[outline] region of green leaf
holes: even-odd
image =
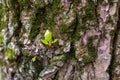
[[[34,62],[36,61],[36,57],[35,55],[32,59],[33,63]]]
[[[52,42],[52,32],[48,30],[46,30],[44,37],[46,41],[51,42]]]
[[[59,39],[53,39],[55,40],[51,42],[53,43],[56,43],[58,40]]]
[[[48,41],[44,40],[46,39],[41,39],[41,41],[43,44],[48,45]]]

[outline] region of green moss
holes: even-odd
[[[33,66],[35,70],[33,73],[33,79],[36,80],[38,79],[39,75],[39,74],[43,69],[42,65],[37,59],[36,61],[31,63],[33,63]]]
[[[0,34],[0,46],[2,46],[4,38],[1,32]]]
[[[34,41],[34,39],[37,35],[38,33],[39,35],[40,27],[40,26],[35,25],[37,26],[32,26],[29,36],[29,39],[32,41]]]
[[[87,16],[90,18],[94,19],[95,17],[95,2],[94,4],[93,0],[88,0],[88,3],[87,3],[85,11]]]
[[[29,35],[29,39],[32,41],[34,41],[34,38],[39,34],[40,30],[40,26],[43,21],[43,23],[46,22],[45,15],[45,8],[43,7],[44,8],[40,8],[36,9],[34,14],[32,15],[30,20],[31,24],[31,30]]]
[[[96,16],[95,11],[95,4],[93,0],[88,0],[87,4],[85,8],[85,14],[82,19],[83,22],[86,22],[88,20],[95,20],[96,17],[95,14]]]
[[[76,15],[73,13],[75,15],[74,19],[71,23],[67,24],[64,23],[60,25],[60,33],[62,34],[66,34],[66,40],[68,38],[73,42],[78,39],[77,34],[78,36],[80,35],[76,33],[78,32],[78,22],[77,13]]]
[[[115,32],[115,30],[111,30],[110,33],[111,36],[114,36]]]
[[[80,28],[81,31],[85,31],[85,30],[89,29],[89,26],[83,25],[81,25]]]
[[[55,23],[54,18],[59,11],[60,9],[60,0],[54,0],[53,2],[48,4],[46,7],[46,15],[47,25],[45,26],[52,27],[56,24]]]
[[[60,0],[55,0],[50,3],[49,1],[49,3],[45,5],[45,3],[43,6],[44,1],[40,1],[39,3],[39,0],[37,0],[38,2],[37,4],[35,0],[35,9],[34,13],[31,18],[30,20],[31,22],[31,29],[30,33],[29,38],[31,41],[34,41],[34,39],[39,33],[41,28],[43,31],[45,29],[49,29],[54,27],[55,25],[55,23],[54,18],[60,9]],[[40,27],[41,23],[44,23],[44,27]]]
[[[78,15],[78,20],[79,30],[82,31],[89,29],[92,25],[93,26],[97,25],[97,21],[96,14],[97,16],[95,9],[96,11],[96,3],[92,0],[88,0],[88,3],[87,1],[86,5],[79,16]]]
[[[25,56],[27,56],[29,53],[30,52],[26,50],[22,50],[22,54]]]
[[[53,57],[53,61],[63,61],[65,59],[65,55],[61,55],[59,56],[55,56]]]
[[[67,28],[67,25],[65,24],[61,24],[60,27],[60,33],[65,33]]]
[[[29,56],[24,57],[26,56],[23,56],[19,57],[19,61],[18,59],[16,66],[17,70],[21,70],[25,72],[23,73],[27,73],[31,72],[32,76],[32,78],[33,80],[37,80],[39,76],[40,71],[43,70],[42,64],[37,60],[34,62],[31,61],[32,56],[31,58],[30,56],[28,57]],[[29,73],[28,75],[30,76]]]
[[[114,62],[112,67],[112,71],[114,71],[116,68],[117,67],[120,65],[120,62]]]
[[[15,51],[12,49],[7,48],[5,49],[4,50],[4,54],[11,60],[15,58]]]
[[[4,5],[0,4],[0,15],[1,13],[0,18],[0,33],[2,29],[2,25],[1,22],[4,22],[2,21],[3,15],[3,6]]]
[[[35,2],[33,6],[35,6],[36,9],[41,8],[45,6],[44,0],[35,0]]]
[[[112,15],[111,17],[108,17],[108,19],[106,23],[113,23],[114,19]]]
[[[113,0],[108,0],[109,3],[113,3],[115,1]]]
[[[16,26],[14,32],[15,33],[14,36],[19,36],[20,37],[21,30],[22,26],[22,23],[20,19],[21,17],[21,8],[20,10],[21,7],[19,2],[17,1],[19,0],[9,0],[9,2],[8,2],[10,6],[7,8],[12,12],[10,13],[12,16],[12,21],[11,19],[12,24],[16,24]],[[8,19],[9,18],[9,14],[7,14]],[[7,11],[8,11],[8,10],[7,9]]]
[[[45,25],[43,29],[48,29],[48,27],[53,27],[55,24],[54,17],[56,13],[58,10],[58,6],[60,1],[58,0],[54,0],[53,3],[49,3],[49,4],[45,6],[43,5],[43,1],[41,1],[35,4],[35,11],[30,20],[31,24],[31,29],[29,37],[29,38],[32,42],[37,35],[38,34],[39,34],[41,28],[40,27],[41,23],[44,23]]]
[[[97,3],[102,4],[102,2],[105,0],[97,0]]]
[[[118,76],[116,80],[120,80],[120,78]]]
[[[5,3],[1,3],[0,6],[0,33],[1,31],[1,30],[7,26],[7,23],[4,21],[6,21],[5,17],[6,17],[7,6],[6,8]]]
[[[93,44],[93,40],[98,37],[95,36],[94,37],[90,37],[88,40],[87,46],[88,50],[88,55],[84,56],[83,58],[83,62],[86,63],[94,62],[96,58],[97,55],[96,52],[95,46]]]
[[[48,5],[46,9],[47,9],[48,15],[52,15],[52,16],[56,14],[60,9],[61,5],[60,6],[61,1],[59,0],[54,0],[53,2]]]
[[[0,66],[4,66],[5,64],[5,60],[4,59],[0,59]]]
[[[59,75],[58,74],[54,76],[56,77],[53,78],[53,80],[58,80],[59,79]]]
[[[83,62],[86,63],[90,63],[94,61],[95,60],[93,56],[91,56],[87,55],[89,56],[84,56],[83,58]]]
[[[82,1],[80,0],[70,0],[74,2],[72,3],[78,4]]]
[[[116,62],[116,60],[112,65],[111,67],[111,64],[107,70],[108,73],[110,73],[110,75],[116,75],[115,70],[117,66],[118,67],[120,64],[120,62]],[[118,76],[116,76],[116,77],[117,77]],[[117,80],[117,79],[116,78],[116,80]],[[119,79],[118,78],[118,80],[119,80]]]
[[[78,27],[79,25],[78,30],[83,31],[89,29],[89,26],[85,24],[87,23],[85,22],[83,22],[83,16],[79,16],[78,21]]]
[[[80,2],[80,0],[69,0],[72,2],[76,3]]]
[[[20,13],[20,5],[17,0],[13,1],[15,0],[9,0],[10,7],[8,8],[10,9],[12,14],[13,14],[12,22],[15,23],[18,21],[19,23]]]
[[[18,0],[18,1],[20,5],[21,10],[24,9],[29,10],[31,6],[31,4],[29,0]]]

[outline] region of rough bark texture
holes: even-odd
[[[120,0],[0,0],[0,40],[0,61],[1,65],[0,70],[0,80],[120,80]],[[44,32],[48,29],[53,33],[53,38],[57,38],[59,41],[51,46],[47,46],[43,44],[40,40],[44,37]],[[35,61],[31,61],[33,57],[37,57]]]

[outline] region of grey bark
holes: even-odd
[[[5,0],[1,0],[0,5],[1,9],[0,12],[2,16],[0,16],[0,27],[5,26],[1,28],[1,33],[3,37],[3,43],[0,39],[0,59],[2,64],[1,66],[3,74],[2,76],[3,80],[120,80],[120,1],[116,0]],[[44,33],[48,28],[53,34],[53,38],[57,38],[59,41],[51,46],[44,45],[40,40],[44,37]],[[35,55],[37,61],[33,62],[32,59]],[[12,53],[16,53],[13,56]],[[8,56],[12,54],[12,57]]]

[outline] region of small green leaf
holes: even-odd
[[[52,37],[52,32],[48,30],[47,29],[44,35],[44,38],[46,39],[41,39],[41,42],[45,44],[46,45],[51,46],[52,44],[57,42],[58,40],[59,39],[55,39],[53,42]]]
[[[48,45],[48,42],[46,40],[42,39],[41,38],[41,42],[45,44],[46,45]]]
[[[53,43],[56,43],[58,40],[59,39],[53,39],[55,40],[51,42]]]
[[[46,30],[44,37],[46,41],[52,42],[52,32],[48,30]]]
[[[33,63],[34,62],[36,61],[36,57],[35,55],[32,59]]]

